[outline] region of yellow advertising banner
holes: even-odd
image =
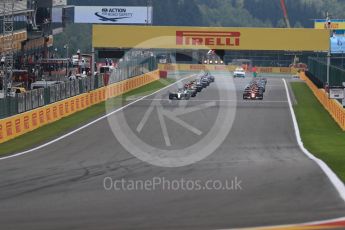
[[[22,42],[26,40],[27,38],[27,32],[25,31],[19,31],[21,32],[17,32],[12,35],[9,35],[13,37],[13,42],[12,46],[15,51],[17,51],[21,49],[22,47]],[[1,34],[0,36],[0,52],[3,52],[4,40],[4,38]]]
[[[329,49],[329,34],[326,30],[304,29],[263,28],[239,28],[205,27],[183,27],[141,26],[123,26],[101,25],[93,25],[93,46],[96,48],[146,48],[167,49],[211,49],[234,50],[272,50],[295,51],[325,51]]]
[[[188,64],[158,64],[158,69],[164,71],[231,71],[229,72],[235,71],[235,69],[239,66],[231,65],[208,65]],[[298,73],[298,69],[291,67],[293,68],[287,67],[257,67],[257,72],[260,73],[284,74],[296,74]]]
[[[331,29],[334,30],[345,30],[345,20],[331,20]],[[327,29],[327,27],[326,20],[316,20],[314,23],[314,28],[317,29]]]
[[[16,32],[12,34],[14,35],[6,35],[8,36],[12,36],[13,40],[13,41],[17,42],[21,42],[26,40],[27,38],[27,32],[25,31],[19,31],[21,32]],[[4,37],[2,36],[0,36],[0,43],[3,43],[4,41]]]

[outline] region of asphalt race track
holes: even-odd
[[[0,229],[23,229],[27,230],[54,229],[84,229],[217,229],[298,223],[343,217],[345,212],[345,204],[331,183],[316,163],[308,159],[299,148],[296,139],[284,85],[281,78],[269,78],[264,101],[242,101],[242,90],[249,79],[235,79],[235,85],[229,84],[231,77],[218,74],[215,83],[188,102],[166,100],[168,90],[174,90],[176,85],[133,104],[123,110],[69,137],[37,151],[21,156],[0,161]],[[218,181],[236,180],[241,183],[237,189],[202,190],[190,189],[164,189],[160,187],[152,190],[118,191],[114,189],[108,191],[104,186],[105,177],[115,180],[149,181],[155,178],[163,178],[169,181],[184,179],[204,183],[209,180]],[[194,164],[178,167],[163,167],[187,163],[199,157],[184,157],[189,154],[201,153],[209,149],[214,153]],[[151,145],[155,150],[142,158],[154,161],[154,165],[145,162],[128,153],[129,149],[147,151]],[[118,139],[125,140],[133,134],[137,134],[138,139],[126,147],[120,144]],[[179,149],[185,149],[194,144],[196,152],[182,153]],[[220,145],[213,150],[207,143],[215,143],[221,139]],[[216,133],[208,134],[218,129],[226,136],[220,137]],[[111,130],[119,131],[116,139]],[[165,153],[160,155],[158,149],[162,149]],[[224,129],[230,125],[229,133]],[[217,126],[219,120],[223,125]]]

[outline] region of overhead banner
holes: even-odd
[[[135,48],[180,49],[210,49],[233,50],[272,50],[295,51],[327,51],[330,45],[329,38],[329,34],[326,30],[304,29],[289,29],[267,28],[251,28],[189,27],[133,26],[123,26],[93,25],[93,46],[96,48]]]
[[[120,7],[108,6],[75,6],[75,14],[74,23],[85,23],[108,24],[152,24],[152,7],[124,7],[118,6]]]

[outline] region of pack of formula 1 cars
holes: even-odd
[[[196,97],[197,93],[201,92],[204,89],[208,87],[211,83],[215,82],[215,77],[209,73],[205,73],[200,77],[187,83],[185,83],[183,88],[180,88],[173,92],[169,92],[169,99],[172,100],[188,100],[192,97]]]
[[[255,79],[250,82],[245,88],[243,94],[243,99],[246,100],[263,100],[264,98],[264,94],[266,91],[267,79],[265,78],[258,78],[260,79]]]

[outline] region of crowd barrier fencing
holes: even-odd
[[[158,70],[125,80],[124,80],[96,89],[65,99],[40,107],[40,100],[33,106],[38,108],[0,120],[0,143],[3,143],[41,127],[88,108],[94,105],[105,101],[110,98],[118,96],[155,81],[159,79],[159,72]],[[56,91],[52,90],[53,92],[48,96],[55,100],[68,95],[56,95]],[[39,90],[29,92],[31,96],[39,93]],[[30,96],[24,99],[32,103],[37,100],[30,100]],[[85,81],[84,82],[79,84],[88,84],[91,82]],[[59,87],[70,87],[66,84]],[[24,100],[22,97],[20,100]]]
[[[18,114],[62,100],[66,99],[70,97],[103,87],[106,85],[132,78],[157,69],[157,64],[154,57],[134,57],[129,60],[118,63],[118,67],[109,73],[100,74],[96,76],[90,76],[73,80],[66,77],[61,78],[61,81],[52,77],[50,80],[54,80],[57,84],[51,85],[52,81],[46,81],[47,85],[43,91],[38,89],[23,93],[14,95],[4,98],[0,98],[0,119],[9,117]]]

